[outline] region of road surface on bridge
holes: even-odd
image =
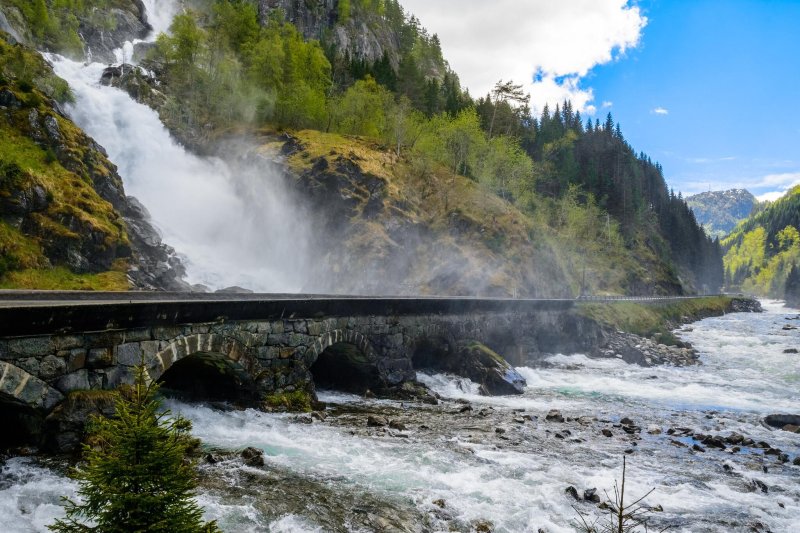
[[[283,318],[315,318],[335,316],[371,315],[392,316],[429,314],[508,313],[525,313],[568,309],[578,302],[607,302],[623,300],[642,301],[667,301],[693,297],[601,297],[538,299],[425,296],[361,296],[292,294],[214,293],[117,292],[70,291],[0,291],[0,336],[23,336],[43,334],[98,331],[160,325],[175,325],[191,323]]]

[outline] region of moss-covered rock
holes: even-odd
[[[490,395],[501,395],[522,394],[526,385],[525,379],[501,356],[486,346],[476,341],[467,341],[460,343],[457,347],[455,360],[459,366],[456,373],[468,378],[481,385],[481,392]]]
[[[87,425],[93,416],[113,416],[115,409],[115,401],[118,395],[118,391],[96,390],[85,390],[70,392],[64,401],[55,408],[45,419],[43,434],[43,449],[52,453],[75,453],[80,451],[81,443],[85,440],[87,433]]]
[[[313,396],[309,391],[301,389],[297,389],[290,392],[275,392],[265,395],[263,403],[263,408],[268,411],[293,412],[311,412],[315,400]]]

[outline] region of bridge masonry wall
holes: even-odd
[[[309,370],[320,354],[331,345],[344,342],[356,346],[377,369],[382,380],[390,386],[415,378],[412,356],[421,341],[436,338],[454,344],[460,340],[477,339],[516,364],[539,352],[553,351],[555,343],[578,339],[591,340],[578,318],[563,310],[532,312],[402,315],[398,316],[364,316],[227,321],[55,335],[43,335],[0,339],[0,392],[31,406],[48,410],[72,390],[111,389],[133,381],[133,367],[143,360],[152,379],[156,380],[177,361],[197,353],[218,354],[241,366],[252,378],[262,393],[288,391],[308,386],[312,379]]]

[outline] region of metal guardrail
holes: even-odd
[[[597,295],[581,295],[576,298],[577,301],[595,301],[599,302],[612,301],[662,301],[673,300],[696,299],[711,297],[716,297],[725,296],[730,297],[753,298],[753,296],[740,293],[718,293],[716,294],[693,295],[679,296],[619,296]]]

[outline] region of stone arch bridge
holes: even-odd
[[[369,298],[347,297],[125,293],[47,293],[9,292],[0,294],[0,400],[46,413],[72,391],[115,388],[133,380],[133,367],[143,361],[152,380],[161,380],[172,374],[198,371],[191,366],[199,359],[210,361],[229,374],[235,386],[247,387],[256,395],[313,387],[315,381],[361,381],[353,385],[366,388],[397,385],[414,378],[418,365],[447,355],[459,341],[477,340],[516,364],[537,353],[563,349],[581,349],[581,343],[591,341],[592,332],[577,331],[586,326],[571,311],[573,300],[521,300],[454,298]],[[213,396],[214,388],[206,386],[206,392]]]

